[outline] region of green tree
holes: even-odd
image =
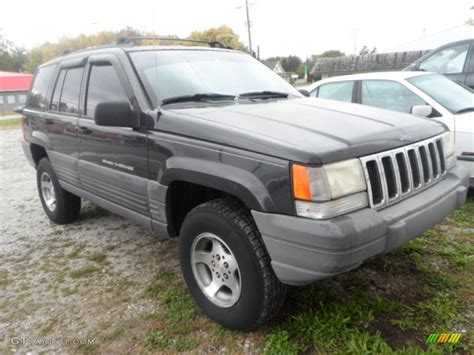
[[[201,31],[195,31],[190,34],[189,39],[200,40],[212,41],[216,41],[221,43],[234,49],[241,50],[245,50],[244,44],[240,41],[239,36],[229,27],[225,25],[216,28],[211,28],[207,30]]]

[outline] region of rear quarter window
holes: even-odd
[[[56,65],[52,65],[43,67],[38,70],[35,76],[30,95],[27,105],[28,108],[39,110],[44,110],[47,106],[47,96],[48,90],[52,76]]]

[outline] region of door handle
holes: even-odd
[[[42,123],[47,125],[52,124],[54,124],[56,121],[50,118],[42,116],[41,118],[40,116],[40,119]]]
[[[92,133],[92,129],[91,131],[88,127],[77,127],[77,129],[76,129],[79,134],[85,134],[83,135],[90,134]]]

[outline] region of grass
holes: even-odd
[[[12,118],[14,119],[10,119],[0,120],[0,129],[15,128],[20,127],[20,118]]]
[[[89,265],[82,268],[71,271],[69,274],[71,278],[81,278],[90,276],[90,275],[99,271],[99,269],[94,266]]]
[[[286,303],[276,319],[263,328],[251,333],[244,333],[228,330],[208,319],[197,307],[187,292],[181,277],[177,277],[177,271],[165,270],[158,272],[148,288],[149,297],[159,300],[162,307],[158,313],[153,315],[154,323],[146,338],[147,350],[152,351],[176,352],[181,351],[202,351],[225,348],[225,352],[243,352],[242,345],[246,340],[252,344],[252,351],[270,354],[325,353],[348,354],[436,354],[453,353],[468,354],[473,344],[472,305],[474,301],[472,289],[474,270],[473,258],[474,252],[474,199],[470,198],[463,208],[453,213],[445,223],[429,230],[425,234],[391,254],[371,260],[356,270],[300,288],[290,288]],[[427,344],[426,339],[429,334],[437,332],[458,332],[466,330],[459,344]]]
[[[0,117],[2,116],[17,115],[19,114],[14,111],[0,111]]]
[[[87,258],[90,260],[100,264],[105,262],[106,258],[106,254],[105,254],[101,252],[94,252]]]

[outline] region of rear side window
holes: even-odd
[[[459,45],[450,47],[439,51],[434,54],[421,63],[419,67],[420,70],[439,73],[444,74],[451,74],[462,73],[466,59],[469,48],[469,44]]]
[[[66,73],[59,103],[59,111],[63,112],[72,113],[78,113],[79,109],[79,96],[81,85],[83,73],[84,67],[68,69]]]
[[[54,88],[51,106],[51,110],[58,111],[59,111],[59,102],[63,86],[66,70],[64,69],[60,71],[60,72]]]
[[[95,109],[98,104],[104,102],[127,102],[129,101],[125,91],[120,81],[116,71],[112,65],[92,65],[90,71],[86,102],[86,116],[90,118],[94,118]]]
[[[32,88],[30,97],[28,101],[27,107],[32,109],[43,110],[47,107],[48,100],[47,99],[47,93],[49,85],[51,80],[52,74],[55,68],[55,65],[51,65],[39,69],[35,77]]]
[[[319,98],[335,100],[348,102],[352,102],[352,95],[353,91],[354,83],[353,81],[346,81],[344,82],[337,82],[325,84],[320,86],[318,93]]]

